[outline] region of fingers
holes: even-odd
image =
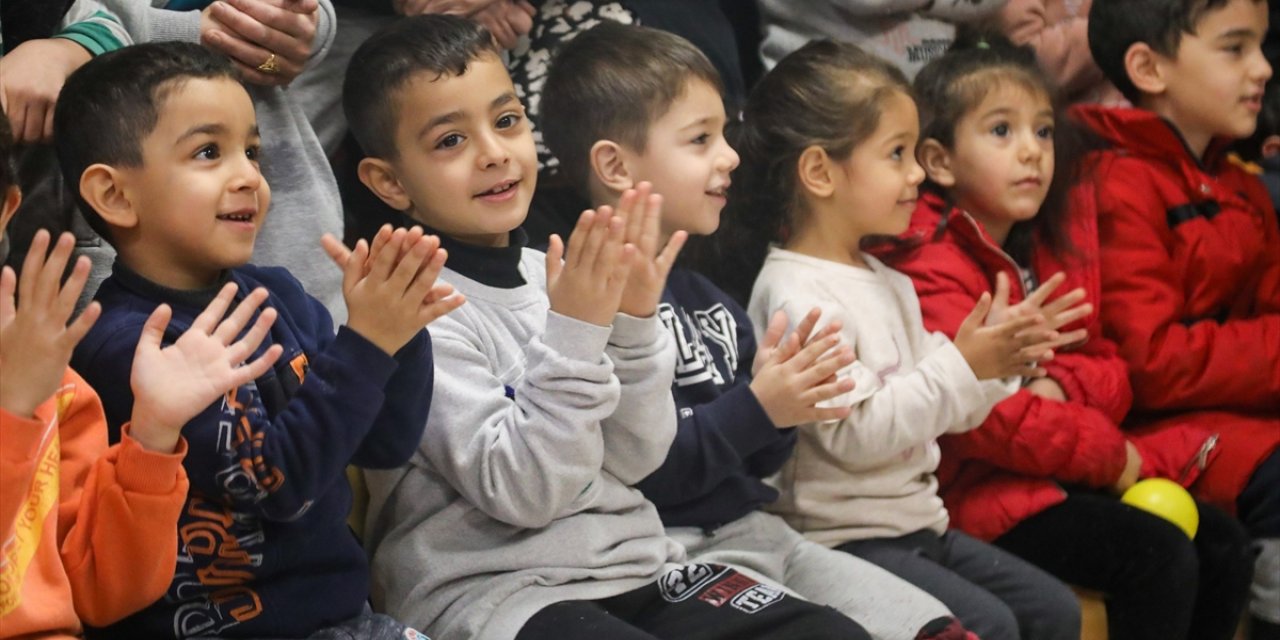
[[[397,264],[397,259],[407,232],[403,228],[394,230],[391,238],[382,251],[375,255],[371,253],[372,264],[368,272],[369,276],[380,282],[388,280]]]
[[[258,358],[234,369],[232,380],[227,386],[228,388],[239,387],[264,375],[275,363],[283,353],[282,345],[275,344],[270,347]]]
[[[629,261],[622,261],[624,249],[631,246],[630,252],[635,253],[634,245],[625,242],[624,220],[615,217],[608,221],[605,238],[599,248],[597,257],[591,268],[597,273],[608,273],[612,279],[617,277],[617,271],[620,266],[629,266]]]
[[[29,247],[28,252],[24,259],[22,268],[18,278],[18,298],[23,299],[25,304],[31,304],[35,303],[34,292],[47,252],[50,239],[49,233],[43,229],[39,229],[36,233]]]
[[[615,225],[611,208],[606,206],[598,209],[595,219],[582,246],[582,256],[576,260],[570,253],[570,259],[576,266],[584,268],[595,268],[600,258],[602,250],[610,236]],[[620,219],[616,224],[621,225]]]
[[[853,390],[855,386],[854,380],[848,379],[843,379],[810,388],[800,396],[801,401],[806,404],[812,406],[822,402],[827,401]]]
[[[17,285],[17,275],[10,266],[4,266],[0,271],[0,327],[7,326],[16,316],[15,294]]]
[[[1044,282],[1036,289],[1027,296],[1026,300],[1037,306],[1041,306],[1048,298],[1066,279],[1066,275],[1062,272],[1058,272]]]
[[[461,294],[450,295],[446,292],[430,303],[424,306],[422,311],[420,317],[424,326],[449,313],[463,305],[466,300],[465,296]],[[452,292],[452,287],[447,290]]]
[[[814,307],[805,315],[797,326],[795,330],[799,340],[803,344],[810,342],[814,328],[816,327],[822,312],[819,307]]]
[[[772,349],[778,346],[782,338],[785,334],[789,323],[786,312],[782,309],[778,309],[771,317],[767,326],[759,347],[760,350]]]
[[[239,363],[255,352],[267,335],[278,316],[275,308],[267,308],[262,312],[249,330],[241,339],[230,345],[226,353],[227,360],[232,364]],[[237,310],[237,314],[244,307],[251,302],[251,298],[246,298]],[[237,327],[236,332],[231,334],[233,337],[238,334],[241,327]],[[262,300],[258,300],[253,306],[255,310]]]
[[[101,314],[101,305],[96,301],[92,301],[67,328],[62,338],[62,345],[69,349],[74,348],[84,337],[96,322]]]
[[[970,333],[983,325],[992,306],[992,301],[990,293],[984,292],[977,301],[974,307],[962,322],[957,331],[957,335],[964,333]]]
[[[435,248],[430,240],[434,240],[434,236],[429,239],[424,238],[419,244],[428,250],[421,267],[415,275],[409,288],[408,295],[418,300],[420,304],[425,304],[436,284],[438,278],[446,262],[448,255],[446,250]]]
[[[192,323],[190,329],[212,335],[225,315],[238,289],[237,285],[233,282],[229,282],[221,288],[217,295],[196,318]]]
[[[992,309],[1002,311],[1008,307],[1010,292],[1010,282],[1008,276],[1004,271],[997,272],[995,293],[992,302]]]
[[[232,32],[227,35],[236,35],[264,50],[266,54],[275,53],[285,75],[294,75],[309,58],[311,42],[315,32],[315,26],[310,16],[278,8],[259,0],[225,0],[214,3],[211,9],[214,17]],[[254,58],[241,60],[247,64],[253,64]],[[264,54],[257,63],[267,59]]]
[[[687,241],[688,236],[687,232],[681,230],[674,233],[668,241],[662,252],[655,261],[658,271],[658,276],[664,281],[675,263],[679,253]],[[641,249],[637,254],[646,255]]]
[[[61,279],[71,255],[75,243],[74,236],[69,233],[61,233],[46,262],[40,270],[33,298],[33,302],[42,308],[48,308],[56,303],[60,289]]]
[[[259,287],[255,289],[238,304],[230,316],[221,321],[211,335],[221,343],[225,345],[230,344],[241,332],[268,297],[267,289]],[[245,357],[241,356],[237,361]],[[236,290],[231,288],[232,293]]]
[[[135,352],[135,359],[148,351],[158,351],[165,331],[172,315],[172,309],[166,304],[160,304],[152,313],[144,324]]]
[[[553,234],[549,237],[545,263],[548,285],[554,284],[558,279],[563,268],[564,244],[558,234]]]
[[[330,233],[325,233],[321,239],[321,244],[326,253],[337,266],[344,269],[351,255],[351,251],[340,241]]]
[[[1079,329],[1070,332],[1062,333],[1059,338],[1053,345],[1055,348],[1060,347],[1078,344],[1084,342],[1088,337],[1088,329]]]
[[[91,261],[86,256],[80,256],[76,261],[71,274],[57,295],[57,319],[64,322],[74,314],[75,306],[87,282],[91,269]]]
[[[431,256],[427,251],[431,243],[421,238],[411,245],[405,242],[401,245],[407,249],[407,254],[397,262],[387,280],[393,291],[399,293],[408,293],[415,278],[424,264]],[[417,294],[417,300],[421,300],[429,286]]]
[[[586,210],[580,216],[578,221],[569,237],[566,253],[562,253],[566,266],[576,267],[582,260],[583,249],[588,237],[595,227],[596,215],[595,210]]]
[[[793,367],[797,370],[803,370],[808,368],[822,355],[839,344],[840,340],[839,336],[826,336],[820,340],[812,341],[802,349],[792,358],[787,361],[788,365]]]
[[[831,408],[819,408],[815,407],[811,410],[809,418],[805,422],[826,422],[842,420],[851,415],[852,407],[848,406]]]
[[[847,347],[838,348],[834,346],[825,352],[810,366],[803,369],[800,379],[803,386],[810,387],[817,385],[834,376],[840,371],[854,362],[854,353]]]

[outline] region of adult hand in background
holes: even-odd
[[[0,109],[9,117],[15,141],[20,144],[46,143],[52,140],[54,106],[67,77],[91,58],[90,52],[74,41],[60,38],[28,40],[0,59]]]
[[[480,11],[490,5],[497,3],[501,0],[392,0],[393,9],[399,14],[407,16],[414,16],[426,14],[447,14],[468,17]]]
[[[535,7],[525,0],[498,0],[470,17],[483,26],[493,35],[496,42],[504,49],[511,49],[515,47],[520,37],[531,30],[536,12]]]
[[[202,12],[201,29],[201,44],[230,57],[246,81],[255,84],[273,86],[286,86],[301,73],[311,54],[318,23],[319,3],[315,0],[216,0]]]

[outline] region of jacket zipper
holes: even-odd
[[[1178,480],[1179,484],[1186,486],[1186,481],[1192,470],[1195,469],[1202,471],[1207,467],[1209,453],[1215,448],[1219,440],[1219,435],[1215,433],[1208,438],[1201,446],[1197,452],[1184,466],[1179,475]]]

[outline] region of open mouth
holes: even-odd
[[[489,190],[477,194],[473,197],[482,198],[489,198],[500,197],[512,191],[519,184],[520,180],[510,180],[499,183]]]
[[[251,211],[243,211],[237,212],[216,215],[216,219],[221,220],[235,222],[252,222],[254,218],[255,212]]]
[[[710,196],[722,198],[727,198],[728,191],[729,189],[729,185],[725,185],[720,187],[712,189],[708,189],[705,193]]]

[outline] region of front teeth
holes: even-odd
[[[512,182],[494,188],[481,194],[482,195],[494,195],[502,193],[507,191],[514,187],[516,183]]]

